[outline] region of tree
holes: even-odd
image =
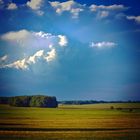
[[[58,105],[58,101],[57,103],[56,97],[47,96],[37,95],[35,96],[19,96],[11,97],[9,101],[9,103],[11,106],[24,107],[43,107],[56,108]]]
[[[43,96],[32,96],[30,103],[30,106],[33,107],[47,107],[54,108],[58,106],[58,104],[56,98],[57,97]]]
[[[9,102],[9,98],[11,97],[0,97],[0,104],[8,104]]]
[[[30,102],[31,98],[30,96],[14,96],[16,97],[11,97],[9,101],[9,104],[13,106],[26,107],[28,107]]]

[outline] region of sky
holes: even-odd
[[[48,0],[0,0],[0,96],[36,95],[40,94],[52,96],[56,96],[58,100],[104,100],[108,101],[115,100],[140,100],[140,17],[139,0],[67,0]]]

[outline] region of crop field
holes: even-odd
[[[106,103],[104,104],[80,105],[61,105],[57,108],[42,108],[20,107],[13,107],[6,105],[0,105],[0,140],[140,140],[140,103],[118,103],[114,104],[110,103]]]

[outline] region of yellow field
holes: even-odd
[[[140,104],[132,103],[125,104],[119,103],[121,104],[105,104],[83,105],[61,105],[57,108],[35,108],[11,107],[7,105],[0,105],[0,139],[5,140],[15,140],[19,139],[26,140],[42,140],[42,139],[46,140],[50,139],[61,140],[69,140],[73,139],[78,140],[101,140],[99,139],[108,140],[115,140],[119,139],[132,140],[140,140]],[[112,105],[115,109],[109,109]]]

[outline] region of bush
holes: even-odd
[[[119,110],[123,110],[122,109],[121,107],[119,107],[115,109]]]
[[[112,106],[109,108],[113,110],[114,108],[114,106]]]

